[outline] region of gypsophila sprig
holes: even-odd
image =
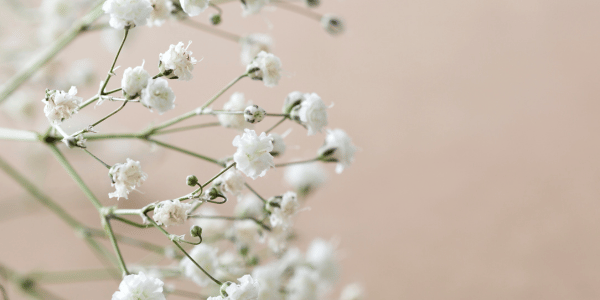
[[[233,156],[234,162],[236,162],[236,168],[242,172],[247,176],[253,179],[264,176],[269,168],[274,166],[273,157],[270,153],[273,149],[272,138],[263,132],[258,136],[254,130],[245,129],[244,135],[236,136],[233,141],[232,145],[239,148]]]
[[[168,85],[168,81],[163,78],[159,78],[155,79],[150,78],[148,81],[147,86],[142,90],[141,95],[141,103],[152,110],[156,110],[160,115],[174,108],[175,95],[172,89]]]
[[[274,55],[261,50],[253,60],[247,67],[247,71],[249,72],[251,78],[257,80],[262,80],[266,87],[273,87],[277,85],[281,77],[281,72],[282,72],[280,59]]]
[[[132,28],[136,26],[140,26],[145,25],[153,10],[149,0],[107,0],[102,7],[105,13],[110,14],[109,25],[116,29]]]
[[[146,173],[142,172],[140,162],[127,158],[126,163],[118,163],[111,167],[109,171],[109,175],[112,181],[112,186],[116,189],[114,193],[109,193],[109,197],[112,198],[116,197],[118,199],[122,197],[128,200],[128,194],[137,187],[141,186],[142,182],[146,180],[148,176]]]
[[[178,79],[187,81],[193,79],[192,72],[197,61],[192,55],[193,53],[187,49],[191,44],[191,40],[186,47],[183,42],[180,42],[176,45],[170,45],[169,49],[166,52],[159,55],[159,69],[162,74],[171,79]]]
[[[178,199],[174,200],[169,200],[163,201],[157,204],[154,209],[154,213],[153,218],[155,222],[159,225],[163,225],[167,227],[174,225],[180,225],[184,223],[187,219],[188,214],[192,208],[192,205],[188,203],[183,203]]]
[[[142,271],[138,274],[133,274],[125,276],[119,286],[119,291],[114,293],[111,299],[114,300],[166,300],[166,299],[163,293],[163,289],[164,283],[159,279],[146,276]]]
[[[354,159],[354,155],[356,151],[356,147],[352,143],[351,139],[342,129],[334,129],[327,132],[325,143],[318,151],[319,157],[322,161],[337,162],[336,173],[340,173],[346,168],[350,166]]]
[[[83,99],[76,96],[77,92],[77,88],[73,86],[69,89],[68,93],[63,91],[53,90],[46,90],[46,97],[42,101],[45,105],[44,112],[50,123],[57,124],[70,117],[77,112],[79,106]]]

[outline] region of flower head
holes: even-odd
[[[334,15],[329,14],[325,14],[321,19],[321,25],[329,34],[334,35],[342,34],[345,28],[343,21],[338,17]]]
[[[271,49],[273,42],[272,38],[268,35],[264,34],[251,34],[240,39],[241,49],[241,61],[243,65],[247,65],[251,63],[254,58],[262,51],[271,52]]]
[[[244,115],[245,121],[251,123],[255,123],[259,122],[263,120],[266,114],[266,111],[262,108],[256,105],[250,105],[244,109]]]
[[[174,79],[179,79],[187,81],[192,79],[192,71],[197,61],[194,57],[190,56],[194,53],[187,50],[191,43],[191,40],[185,48],[183,42],[180,42],[176,45],[170,45],[169,49],[166,52],[159,55],[160,62],[159,63],[159,70],[169,78]]]
[[[112,300],[164,300],[166,299],[163,293],[163,287],[164,283],[159,279],[147,276],[142,271],[138,274],[133,274],[125,276],[119,286],[119,290],[112,295]]]
[[[67,92],[55,90],[46,90],[46,97],[41,101],[45,103],[44,112],[49,121],[53,124],[58,124],[64,120],[69,118],[72,114],[76,113],[80,104],[84,100],[80,97],[76,97],[77,91],[77,87],[73,86]]]
[[[172,1],[168,0],[150,0],[153,9],[148,19],[148,26],[161,26],[169,17],[174,8]]]
[[[351,138],[341,129],[328,130],[328,132],[325,140],[325,144],[318,150],[319,158],[324,161],[337,162],[336,172],[340,173],[354,161],[354,154],[356,151],[356,147],[352,143]]]
[[[157,110],[159,114],[163,114],[165,112],[174,108],[175,95],[171,88],[168,86],[168,82],[165,78],[160,78],[154,79],[150,78],[146,87],[142,90],[141,95],[141,103],[152,110]]]
[[[110,18],[109,22],[110,26],[116,29],[123,29],[126,27],[133,27],[143,25],[145,25],[153,10],[149,0],[108,0],[103,4],[102,8],[104,12],[110,14]]]
[[[163,225],[167,227],[171,225],[178,225],[182,224],[187,220],[187,216],[192,207],[192,205],[188,203],[183,203],[178,199],[174,200],[166,200],[161,202],[155,206],[153,218],[155,222],[159,225]]]
[[[318,273],[323,282],[331,283],[337,280],[339,275],[339,267],[336,255],[336,243],[328,242],[322,239],[315,239],[310,245],[306,255],[306,260]]]
[[[115,187],[116,191],[108,194],[110,198],[116,197],[118,200],[121,196],[128,200],[128,193],[141,185],[142,182],[147,179],[147,174],[142,172],[140,162],[127,158],[126,163],[118,163],[111,167],[109,171],[109,175],[112,179],[113,183],[111,185]]]
[[[226,114],[218,114],[218,119],[221,125],[225,127],[234,128],[240,130],[251,127],[253,125],[245,121],[244,115]],[[244,110],[247,106],[253,103],[250,101],[246,101],[243,93],[237,92],[231,95],[229,102],[224,103],[223,110],[228,111],[239,111]]]
[[[297,112],[300,122],[308,128],[308,135],[313,135],[318,132],[321,132],[324,126],[328,125],[327,114],[327,107],[322,100],[315,92],[311,94],[305,94],[304,99],[301,103]]]
[[[320,287],[319,286],[319,274],[315,271],[306,267],[300,267],[295,270],[294,275],[290,280],[288,284],[287,289],[289,292],[287,299],[292,300],[309,300],[318,299]]]
[[[232,300],[258,300],[259,282],[250,275],[245,275],[240,278],[238,278],[239,284],[234,283],[229,285],[224,289],[227,295],[227,299]]]
[[[252,220],[246,219],[247,220],[236,221],[233,228],[233,233],[237,242],[241,245],[251,245],[257,241],[261,238],[261,227]]]
[[[270,221],[272,226],[276,226],[291,227],[292,223],[291,217],[296,214],[300,206],[296,192],[287,192],[280,197],[276,197],[273,201],[269,200],[269,205],[271,209]]]
[[[210,0],[182,0],[180,1],[183,11],[190,16],[194,16],[198,15],[208,8]]]
[[[259,137],[254,130],[245,129],[245,133],[243,135],[235,137],[232,144],[238,148],[236,152],[233,156],[233,159],[236,163],[236,168],[241,171],[247,176],[253,179],[264,176],[269,168],[270,167],[274,167],[273,157],[270,153],[273,149],[272,138],[263,132]]]
[[[279,58],[272,54],[264,51],[260,51],[251,63],[247,67],[247,71],[250,72],[250,78],[257,80],[262,80],[267,87],[273,87],[277,85],[279,80],[281,77],[282,68],[281,70],[281,62]]]
[[[131,99],[136,97],[141,94],[142,90],[148,85],[148,82],[151,77],[148,72],[144,69],[143,64],[134,68],[128,67],[130,68],[125,69],[121,83],[122,90],[125,96]]]
[[[270,152],[272,156],[280,156],[284,154],[286,150],[286,145],[283,139],[283,135],[282,137],[281,135],[274,133],[271,134],[273,146],[273,150]]]
[[[221,192],[226,193],[230,193],[235,195],[239,195],[245,186],[245,178],[238,170],[230,169],[220,176],[214,181],[214,185],[218,187]]]
[[[287,167],[284,174],[284,178],[288,184],[294,188],[301,196],[305,196],[315,189],[322,185],[326,181],[327,177],[326,172],[320,163],[315,163],[291,165]]]

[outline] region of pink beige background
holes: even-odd
[[[286,74],[278,87],[270,89],[246,79],[234,88],[271,112],[279,110],[288,91],[317,92],[328,103],[336,104],[330,111],[330,128],[344,128],[360,148],[354,164],[338,176],[329,165],[329,182],[308,202],[311,209],[297,217],[303,250],[313,237],[337,238],[340,242],[343,269],[342,284],[357,281],[364,283],[369,299],[598,299],[600,295],[599,151],[600,1],[471,0],[381,1],[325,0],[318,12],[334,12],[346,18],[347,34],[333,38],[322,31],[315,21],[283,10],[267,11],[261,16],[241,19],[238,4],[224,5],[226,13],[221,28],[240,34],[268,31],[276,40],[274,51],[282,60]],[[160,116],[132,105],[108,124],[97,128],[103,132],[141,130],[153,120],[162,121],[197,107],[242,71],[238,45],[172,22],[158,28],[139,28],[125,48],[119,63],[123,68],[139,65],[144,58],[150,71],[170,43],[192,40],[191,51],[202,60],[195,68],[193,82],[170,82],[177,95],[176,110]],[[0,174],[0,226],[0,261],[20,271],[77,269],[101,266],[85,246],[58,219],[36,204],[4,174]],[[207,178],[218,171],[214,166],[167,150],[151,151],[145,143],[121,141],[113,144],[101,141],[90,147],[112,163],[134,156],[151,176],[132,200],[118,202],[119,207],[136,207],[187,192],[183,179],[191,173]],[[98,227],[98,215],[42,145],[2,142],[0,152],[85,223]],[[231,155],[234,132],[221,129],[195,131],[166,138],[169,142],[213,156]],[[60,57],[65,60],[92,57],[102,75],[110,64],[112,55],[101,47],[97,32],[78,39]],[[103,167],[76,150],[64,150],[98,195],[105,195],[111,190]],[[80,285],[52,285],[48,288],[69,299],[109,299],[118,283],[105,281]],[[303,147],[290,149],[283,161],[312,157],[325,136],[306,137],[302,128],[287,123],[277,131],[294,128],[286,142]],[[283,193],[282,169],[252,183],[263,194]],[[112,102],[78,115],[71,130],[115,108]],[[43,118],[34,124],[14,121],[2,116],[1,126],[39,129],[45,126]],[[162,235],[117,226],[118,231],[162,242]],[[125,259],[137,258],[138,252],[126,247]],[[263,131],[275,121],[269,119],[256,127]],[[95,88],[79,90],[84,95],[93,95]],[[10,286],[11,300],[19,298]],[[103,204],[116,203],[103,197]],[[220,108],[226,98],[216,102]]]

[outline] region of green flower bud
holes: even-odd
[[[186,179],[186,184],[189,186],[196,186],[198,183],[198,178],[194,175],[188,175]]]
[[[201,226],[195,225],[190,228],[190,235],[193,237],[201,237],[202,235],[202,228],[200,227]]]

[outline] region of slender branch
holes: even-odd
[[[188,18],[185,19],[180,22],[190,27],[201,30],[208,33],[225,39],[231,41],[236,42],[236,43],[240,41],[241,37],[237,35],[212,26],[197,22],[194,21]]]
[[[38,133],[31,131],[20,130],[7,128],[0,128],[0,139],[8,140],[23,141],[40,141],[40,137]]]
[[[267,202],[261,195],[252,188],[249,184],[245,183],[245,186],[254,194],[261,200],[265,203]]]
[[[108,83],[108,82],[113,74],[115,65],[126,40],[128,35],[129,29],[130,28],[125,28],[125,31],[123,39],[117,52],[114,59],[110,69],[104,82],[103,82],[98,94],[100,97],[104,95],[104,91]]]
[[[203,185],[202,186],[201,185],[202,189],[209,185],[212,182],[217,179],[217,178],[236,165],[235,161],[234,163],[233,163],[224,169],[216,175],[209,180]]]
[[[4,285],[3,287],[0,283],[0,290],[2,294],[3,298],[3,300],[9,300],[8,294],[7,293],[4,287]]]
[[[269,133],[285,121],[288,117],[289,116],[284,116],[283,118],[274,125],[264,132],[267,134]]]
[[[111,167],[111,166],[107,164],[103,161],[97,157],[85,148],[80,148],[82,149],[96,160],[106,167],[106,168],[110,169]]]
[[[114,219],[132,226],[145,229],[146,228],[150,228],[150,225],[139,223],[129,220],[125,218],[120,217],[116,215],[111,215],[110,218],[113,219]]]
[[[220,165],[223,165],[216,159],[212,158],[183,149],[157,140],[151,139],[149,137],[148,141],[158,144],[160,146],[173,150],[199,158],[204,160],[210,162]]]
[[[220,122],[213,122],[209,123],[201,124],[187,126],[163,130],[153,133],[153,135],[161,135],[171,133],[184,131],[202,128],[221,126]]]
[[[315,158],[311,159],[302,161],[290,162],[286,163],[276,164],[275,167],[284,167],[292,165],[300,164],[311,163],[319,160],[318,158]]]
[[[105,214],[102,218],[102,224],[104,229],[107,234],[115,252],[117,255],[119,262],[119,266],[122,272],[123,272],[123,276],[129,275],[130,274],[127,268],[120,250],[116,239],[113,230],[111,226],[110,221],[106,215]]]
[[[133,238],[118,234],[115,234],[115,237],[119,243],[120,242],[156,253],[161,255],[165,255],[165,251],[164,247],[145,241]],[[88,229],[91,235],[104,238],[108,238],[108,235],[103,230],[95,229]]]
[[[259,220],[253,217],[242,217],[222,216],[213,216],[193,215],[189,215],[188,218],[209,219],[220,219],[234,221],[246,220],[250,220],[254,221],[257,225],[259,225],[264,229],[271,232],[271,228]]]

